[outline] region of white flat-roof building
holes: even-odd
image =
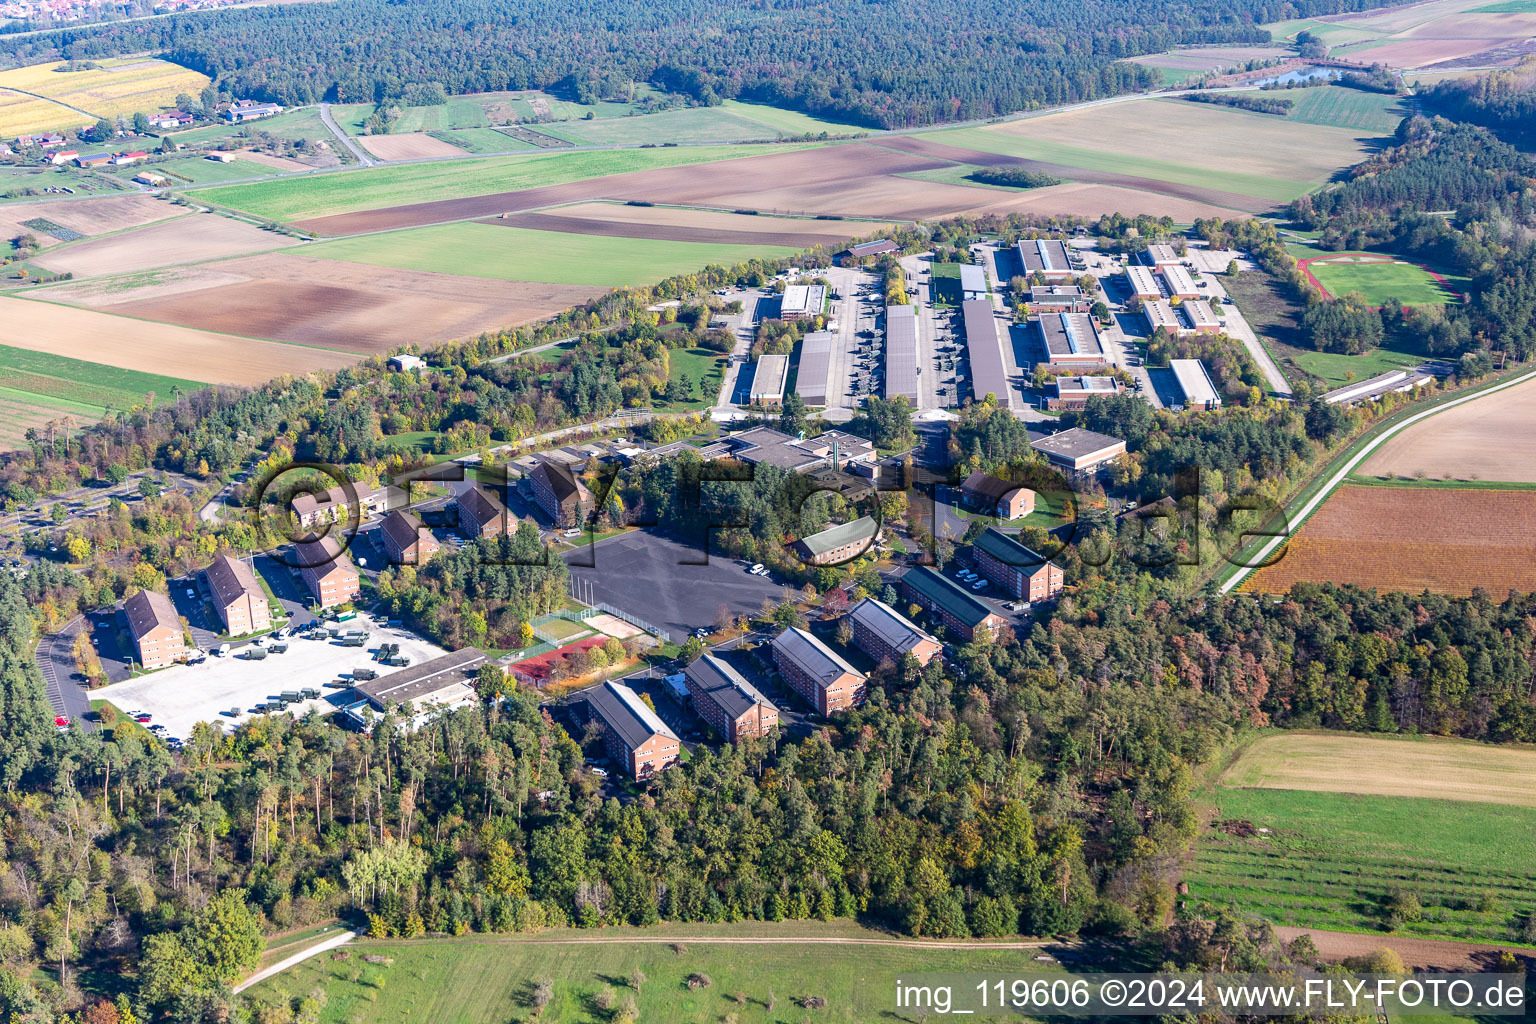
[[[787,377],[789,356],[785,354],[766,354],[758,358],[749,394],[749,403],[757,405],[777,405],[782,404]]]
[[[962,299],[967,300],[985,298],[987,294],[986,274],[981,266],[967,264],[960,267],[960,276]]]
[[[919,406],[918,324],[914,305],[887,306],[885,323],[886,351],[885,396],[889,400],[903,396],[914,410]]]
[[[1165,243],[1156,243],[1148,246],[1143,255],[1143,259],[1148,265],[1159,268],[1170,265],[1176,265],[1182,262],[1173,246]]]
[[[1188,270],[1180,263],[1159,266],[1159,272],[1167,287],[1168,295],[1182,299],[1190,299],[1199,297],[1200,292]]]
[[[797,377],[796,392],[808,406],[825,406],[829,403],[831,358],[837,335],[829,331],[819,331],[806,334],[802,341]]]
[[[780,309],[780,318],[786,320],[797,320],[816,316],[822,313],[826,304],[826,288],[821,285],[789,285],[785,290],[781,298]]]
[[[1201,361],[1196,359],[1170,359],[1170,366],[1182,394],[1185,407],[1191,409],[1207,410],[1219,408],[1221,404],[1221,398],[1212,379]]]
[[[1196,299],[1182,302],[1179,309],[1190,330],[1196,333],[1214,334],[1219,332],[1222,326],[1208,302]]]
[[[1432,382],[1433,376],[1415,369],[1392,371],[1327,392],[1322,396],[1324,401],[1333,404],[1353,404],[1360,401],[1377,399],[1390,392],[1408,392]]]
[[[1161,328],[1172,334],[1182,333],[1183,329],[1183,323],[1175,313],[1171,304],[1166,299],[1143,302],[1143,313],[1148,323],[1149,335]]]
[[[1116,378],[1105,376],[1059,376],[1046,386],[1046,393],[1041,405],[1048,410],[1067,410],[1084,408],[1088,399],[1096,396],[1109,397],[1123,392],[1124,387]]]
[[[1163,293],[1156,276],[1152,270],[1141,266],[1131,265],[1126,267],[1126,274],[1131,292],[1138,298],[1144,300],[1153,300],[1163,298]]]
[[[1105,364],[1106,356],[1091,317],[1085,313],[1041,313],[1037,321],[1038,332],[1041,348],[1041,362],[1054,365],[1091,367]]]

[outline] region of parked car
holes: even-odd
[[[986,580],[982,579],[983,580],[977,580],[972,586],[973,591],[979,591],[985,589],[988,584]]]
[[[562,536],[566,538],[571,538],[579,536],[584,532],[579,528],[572,528],[574,529],[569,529],[563,532]]]
[[[591,773],[596,776],[602,778],[607,778],[608,773],[605,769],[594,766],[590,768]]]
[[[152,720],[152,716],[147,713],[142,713],[135,716],[135,721],[141,724],[149,724]]]
[[[71,722],[68,716],[62,715],[56,715],[54,718],[54,724],[57,729],[66,730],[70,726]]]

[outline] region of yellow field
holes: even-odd
[[[11,137],[21,134],[77,127],[91,123],[93,119],[54,102],[6,89],[0,89],[0,136]]]
[[[204,75],[172,63],[154,59],[99,60],[99,69],[69,72],[57,71],[63,62],[35,65],[0,72],[0,90],[29,94],[35,104],[53,101],[54,118],[14,129],[9,119],[0,122],[0,131],[7,135],[20,131],[55,130],[77,126],[99,117],[113,118],[138,112],[152,113],[174,106],[178,93],[198,94],[210,81]],[[0,106],[0,117],[6,117],[6,109]],[[35,114],[43,114],[40,106]]]
[[[1249,745],[1220,780],[1225,787],[1294,790],[1404,797],[1415,797],[1536,807],[1536,788],[1529,783],[1536,777],[1536,748],[1516,746],[1495,746],[1450,739],[1406,739],[1338,733],[1287,732],[1264,735]]]

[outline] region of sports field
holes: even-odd
[[[54,102],[62,107],[52,124],[31,124],[28,129],[12,128],[8,117],[0,123],[0,133],[11,134],[18,130],[40,130],[72,127],[100,117],[113,118],[138,112],[151,113],[174,106],[176,96],[181,93],[198,94],[210,81],[202,74],[166,61],[146,58],[98,59],[99,68],[65,72],[66,61],[20,67],[0,72],[0,90],[11,90]],[[81,111],[91,116],[82,120]]]
[[[791,255],[799,250],[789,247],[665,241],[542,231],[482,222],[448,224],[333,240],[305,247],[306,256],[406,269],[506,280],[606,287],[622,287],[654,283],[672,275],[695,271],[711,264],[728,266],[754,257],[773,258]]]
[[[198,198],[274,220],[287,221],[436,200],[457,199],[580,180],[625,172],[707,162],[743,156],[741,149],[725,147],[681,148],[534,154],[366,169],[215,188],[200,193]]]
[[[1032,961],[1032,950],[916,948],[817,941],[797,942],[787,936],[888,942],[891,937],[843,922],[789,922],[729,925],[732,937],[785,938],[774,942],[724,943],[689,936],[726,935],[724,928],[682,926],[401,941],[369,940],[348,944],[342,955],[325,953],[250,989],[248,995],[277,1004],[322,987],[327,995],[319,1024],[382,1024],[408,1020],[448,1024],[527,1019],[536,978],[550,979],[553,999],[536,1018],[543,1024],[574,1024],[611,1019],[611,1012],[596,1010],[599,992],[613,989],[616,1004],[633,995],[642,1021],[773,1021],[866,1022],[889,1018],[895,978],[918,962],[925,971],[1008,971],[1013,974],[1054,972],[1060,969]],[[709,976],[709,986],[690,990],[686,979],[695,972]],[[826,1007],[809,1011],[800,1004],[809,997],[824,999]],[[637,993],[626,982],[637,969],[645,978]],[[390,958],[389,964],[364,962],[365,954]]]
[[[1447,280],[1421,265],[1388,255],[1364,252],[1347,252],[1303,259],[1297,263],[1323,291],[1336,298],[1355,292],[1361,293],[1369,305],[1380,306],[1392,299],[1409,306],[1444,305],[1459,300]]]

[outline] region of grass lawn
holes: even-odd
[[[497,154],[535,151],[539,148],[514,138],[493,128],[468,128],[452,130],[435,130],[427,133],[433,137],[476,154]]]
[[[1390,134],[1407,113],[1399,97],[1336,86],[1320,86],[1290,91],[1283,94],[1294,98],[1294,104],[1288,117],[1291,121]]]
[[[813,1013],[818,1022],[865,1022],[888,1018],[896,977],[917,967],[931,972],[1008,970],[1011,974],[1053,971],[1030,960],[1027,952],[978,948],[954,950],[800,943],[788,938],[781,944],[725,944],[692,937],[679,939],[681,954],[665,941],[635,942],[631,938],[708,934],[852,935],[885,939],[883,933],[865,932],[843,922],[788,922],[777,925],[745,923],[722,929],[628,929],[430,940],[411,943],[372,939],[348,945],[348,960],[319,956],[249,990],[254,999],[277,1004],[321,987],[327,993],[321,1024],[380,1024],[399,1021],[430,1021],[434,1024],[489,1024],[528,1018],[535,979],[549,978],[554,998],[537,1019],[545,1024],[575,1024],[608,1018],[596,1005],[597,993],[611,987],[619,999],[634,994],[642,1020],[671,1022],[718,1021],[730,1014],[745,1024],[811,1018],[796,1002],[812,995],[826,999],[826,1007]],[[690,990],[685,980],[696,971],[710,976],[709,987]],[[637,969],[646,976],[639,993],[629,989],[625,980]],[[367,964],[361,958],[370,952],[393,958],[390,964]],[[593,938],[615,940],[610,943],[583,943]],[[558,934],[576,939],[560,943]]]
[[[1331,296],[1340,297],[1352,292],[1361,292],[1368,304],[1380,306],[1393,298],[1409,306],[1444,305],[1458,300],[1427,271],[1416,264],[1368,253],[1337,253],[1307,264],[1307,269]]]
[[[1463,490],[1536,490],[1536,482],[1483,480],[1414,478],[1406,477],[1383,477],[1351,474],[1347,479],[1347,484],[1364,486],[1411,488],[1415,489],[1432,488]]]
[[[1423,354],[1380,348],[1358,355],[1352,355],[1293,349],[1289,352],[1289,362],[1306,372],[1320,378],[1333,387],[1358,380],[1363,380],[1391,370],[1420,363],[1424,359]]]
[[[669,380],[677,380],[686,375],[695,382],[698,400],[685,403],[657,403],[670,409],[699,409],[712,406],[717,398],[726,371],[726,357],[710,349],[669,349]]]
[[[175,141],[191,146],[210,144],[221,140],[235,138],[256,138],[263,134],[289,141],[307,140],[331,140],[334,151],[345,160],[350,158],[348,151],[338,143],[324,123],[317,108],[301,108],[286,111],[278,115],[239,125],[222,123],[171,133],[170,137]]]
[[[855,124],[839,122],[796,111],[766,105],[735,100],[725,100],[722,106],[724,110],[771,127],[783,135],[801,135],[825,132],[832,134],[864,134],[868,130]]]
[[[115,741],[119,730],[126,734],[132,733],[144,744],[158,742],[148,729],[133,719],[121,708],[107,700],[90,700],[90,708],[100,717],[104,709],[110,708],[115,715],[114,727],[105,731],[109,733],[108,740]]]
[[[217,188],[200,195],[200,199],[239,209],[272,220],[296,220],[333,214],[512,191],[632,171],[700,163],[743,156],[743,150],[729,147],[683,147],[610,151],[546,153],[378,167]]]
[[[186,157],[147,164],[116,168],[109,172],[126,180],[143,171],[162,174],[171,178],[173,185],[221,183],[236,180],[270,176],[287,173],[265,165],[238,158],[227,163],[199,157]]]
[[[506,227],[495,224],[465,222],[334,240],[306,247],[305,255],[368,264],[506,280],[612,287],[644,285],[714,264],[730,266],[753,257],[772,258],[787,256],[799,251],[790,247],[666,241],[596,236]]]
[[[206,385],[191,381],[114,367],[72,358],[0,345],[0,385],[9,391],[34,394],[56,402],[74,403],[97,410],[109,405],[126,411],[131,406],[144,403],[147,392],[154,391],[157,397],[169,401],[175,388],[188,392],[201,389]]]
[[[692,107],[628,117],[569,121],[556,124],[540,124],[536,130],[579,146],[593,146],[658,144],[663,142],[690,145],[777,139],[780,131],[757,120],[743,117],[718,107]]]

